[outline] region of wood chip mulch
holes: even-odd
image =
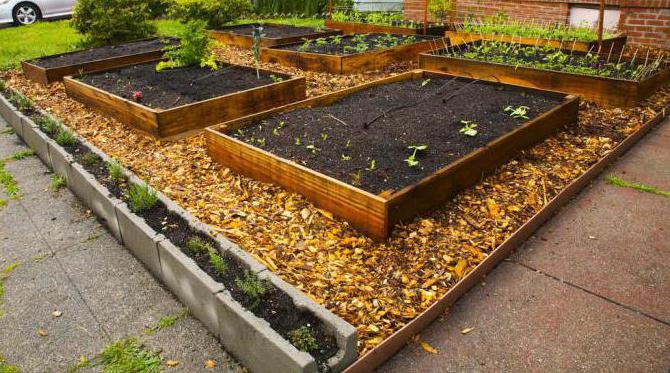
[[[6,73],[9,86],[18,89],[104,151],[113,156],[214,229],[237,243],[285,280],[303,291],[315,300],[358,328],[359,352],[363,355],[427,308],[477,265],[501,243],[572,181],[670,102],[670,87],[656,94],[643,106],[627,109],[601,109],[592,104],[582,104],[579,123],[525,152],[476,186],[462,193],[430,215],[419,218],[406,225],[397,226],[389,242],[376,243],[325,211],[316,208],[299,195],[290,193],[278,187],[237,175],[213,162],[206,152],[202,134],[171,143],[147,138],[67,97],[61,83],[46,88],[28,81],[18,72]],[[415,67],[409,64],[386,71],[350,76],[306,73],[310,96],[345,88]],[[251,53],[232,49],[221,49],[221,55],[231,62],[252,65]],[[297,70],[271,66],[276,70],[293,73]]]

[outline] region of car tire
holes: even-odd
[[[29,3],[18,3],[14,8],[12,12],[13,19],[15,25],[29,25],[34,23],[41,19],[41,13],[39,8],[35,4]]]

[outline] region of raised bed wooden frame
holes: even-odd
[[[578,95],[589,101],[593,101],[605,106],[622,107],[633,106],[648,97],[665,84],[670,83],[670,69],[666,68],[656,74],[641,81],[636,81],[608,78],[520,66],[473,60],[461,58],[437,55],[429,53],[422,53],[419,57],[419,67],[426,70],[435,71],[461,76],[499,82],[527,87],[561,92]],[[467,47],[470,43],[460,45]]]
[[[579,41],[563,41],[554,39],[521,37],[508,35],[484,34],[463,32],[459,31],[447,31],[445,34],[450,40],[452,44],[460,44],[470,42],[477,40],[492,40],[511,43],[518,43],[522,44],[544,46],[548,45],[554,48],[559,48],[572,50],[576,52],[582,52],[586,53],[590,51],[595,52],[599,50],[598,41],[589,42]],[[611,48],[613,54],[619,53],[626,44],[627,40],[627,35],[619,35],[614,37],[604,39],[601,50],[608,54]]]
[[[67,94],[71,97],[91,107],[114,117],[123,123],[129,125],[140,132],[160,138],[182,137],[191,134],[208,126],[224,122],[269,109],[305,99],[306,95],[306,81],[304,77],[294,77],[283,81],[270,84],[168,109],[151,108],[141,104],[123,98],[87,84],[70,77],[64,77],[64,83]],[[245,69],[256,71],[252,67],[239,66]],[[267,73],[285,75],[275,72],[262,70]]]
[[[399,62],[413,60],[422,52],[444,48],[447,42],[443,37],[430,40],[422,41],[406,45],[397,46],[385,49],[345,55],[334,55],[279,49],[278,48],[288,45],[282,45],[271,48],[261,48],[261,61],[267,63],[277,63],[283,66],[299,68],[303,70],[336,74],[350,74],[380,69]]]
[[[154,50],[140,53],[112,57],[69,65],[57,67],[49,68],[42,67],[35,64],[34,60],[24,61],[21,63],[23,72],[26,78],[44,85],[63,80],[64,77],[73,75],[95,73],[147,62],[157,61],[163,57],[163,48]],[[82,52],[84,51],[76,51],[59,54],[45,57],[55,57]],[[153,39],[136,40],[135,42],[151,40]]]
[[[227,31],[227,30],[246,25],[237,25],[215,30],[208,30],[210,37],[217,41],[221,42],[227,45],[235,46],[241,48],[251,48],[253,44],[253,37],[248,35],[242,35]],[[285,44],[295,43],[305,39],[314,39],[338,35],[342,33],[340,30],[328,29],[329,28],[319,31],[315,30],[313,33],[305,35],[279,38],[262,37],[260,43],[261,47],[270,47]],[[268,26],[291,26],[289,25],[273,24],[269,23]]]
[[[371,33],[385,33],[409,35],[424,35],[424,27],[411,28],[396,26],[387,26],[364,23],[348,22],[334,21],[326,18],[325,23],[326,27],[339,30],[346,34]],[[451,27],[450,26],[428,25],[426,35],[441,36]]]
[[[225,134],[247,126],[280,113],[303,108],[327,106],[349,95],[371,87],[412,79],[424,79],[428,77],[453,77],[446,74],[417,70],[292,104],[211,127],[206,130],[206,140],[208,152],[213,159],[237,172],[265,182],[275,183],[291,191],[304,195],[318,206],[348,220],[353,226],[375,238],[383,239],[387,237],[396,223],[412,219],[415,215],[429,211],[451,198],[459,191],[476,183],[486,174],[493,172],[497,167],[516,155],[518,151],[545,139],[566,124],[577,121],[579,98],[546,91],[536,91],[565,98],[563,103],[454,162],[443,167],[431,175],[414,184],[397,191],[384,192],[376,195],[260,149]]]

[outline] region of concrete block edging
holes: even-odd
[[[171,242],[146,224],[143,218],[132,213],[126,203],[116,198],[64,149],[43,133],[32,120],[18,111],[0,93],[0,114],[14,127],[16,132],[54,172],[66,178],[68,187],[103,221],[111,233],[139,259],[155,277],[161,280],[221,342],[230,351],[251,370],[257,372],[276,372],[278,367],[287,372],[318,372],[316,360],[307,353],[300,351],[270,327],[268,322],[257,317],[232,298],[223,285],[215,281],[190,258]],[[327,366],[334,372],[342,371],[356,359],[357,351],[356,328],[318,304],[265,268],[262,264],[236,245],[220,235],[213,234],[211,229],[159,192],[159,200],[171,211],[179,215],[197,232],[208,236],[217,242],[221,250],[290,296],[298,309],[307,310],[320,320],[327,332],[334,336],[339,348],[337,354],[328,360]],[[105,161],[112,159],[85,139],[77,136],[78,140]],[[144,183],[131,172],[124,169],[130,183]]]

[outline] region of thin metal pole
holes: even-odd
[[[598,31],[598,43],[600,47],[602,47],[603,39],[604,27],[605,5],[605,0],[600,0],[599,14]]]

